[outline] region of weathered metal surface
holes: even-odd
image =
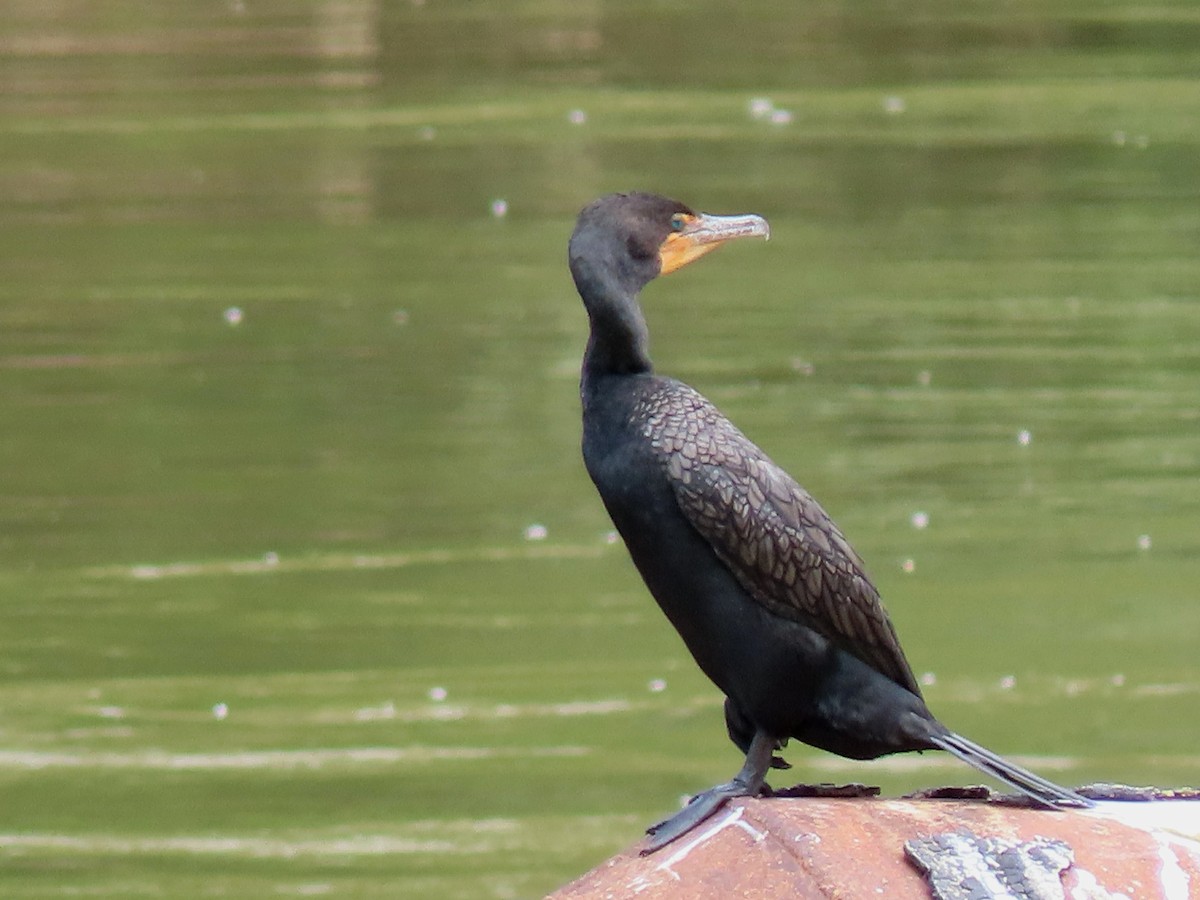
[[[992,865],[1008,873],[996,879],[981,878],[982,893],[971,894],[971,881],[956,895],[952,879],[942,881],[943,896],[1014,897],[1062,896],[1071,900],[1193,900],[1200,897],[1200,802],[1185,800],[1142,802],[1101,802],[1094,811],[1050,812],[980,801],[795,798],[772,798],[733,802],[702,828],[651,856],[640,857],[638,843],[550,896],[556,900],[672,900],[806,898],[930,898],[933,894],[925,873],[906,856],[905,843],[914,841],[936,860],[941,850],[953,857],[964,845],[980,847],[985,863],[966,861],[964,878],[979,878],[980,865]],[[1048,879],[1043,871],[1024,879],[1012,876],[1014,852],[1044,859],[1044,869],[1061,873]]]

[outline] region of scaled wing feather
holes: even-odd
[[[753,598],[775,614],[798,620],[916,694],[921,693],[877,592],[865,573],[862,561],[818,503],[702,396],[676,381],[646,400],[645,430],[669,475],[680,509]]]

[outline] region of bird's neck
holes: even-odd
[[[582,375],[585,389],[589,383],[607,375],[632,375],[652,372],[652,365],[648,350],[649,340],[647,327],[635,293],[612,289],[584,298],[590,321],[590,334],[584,358]]]

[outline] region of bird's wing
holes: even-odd
[[[921,693],[876,589],[865,573],[864,564],[820,505],[701,395],[676,382],[669,398],[660,397],[646,423],[646,433],[666,469],[680,509],[754,599],[776,614],[798,620],[916,694]]]

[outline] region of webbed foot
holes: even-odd
[[[771,766],[776,741],[760,730],[755,734],[743,767],[734,779],[695,796],[688,805],[674,815],[648,828],[649,839],[639,854],[644,856],[654,852],[689,832],[711,817],[730,799],[745,796],[759,796],[765,785],[765,774]]]

